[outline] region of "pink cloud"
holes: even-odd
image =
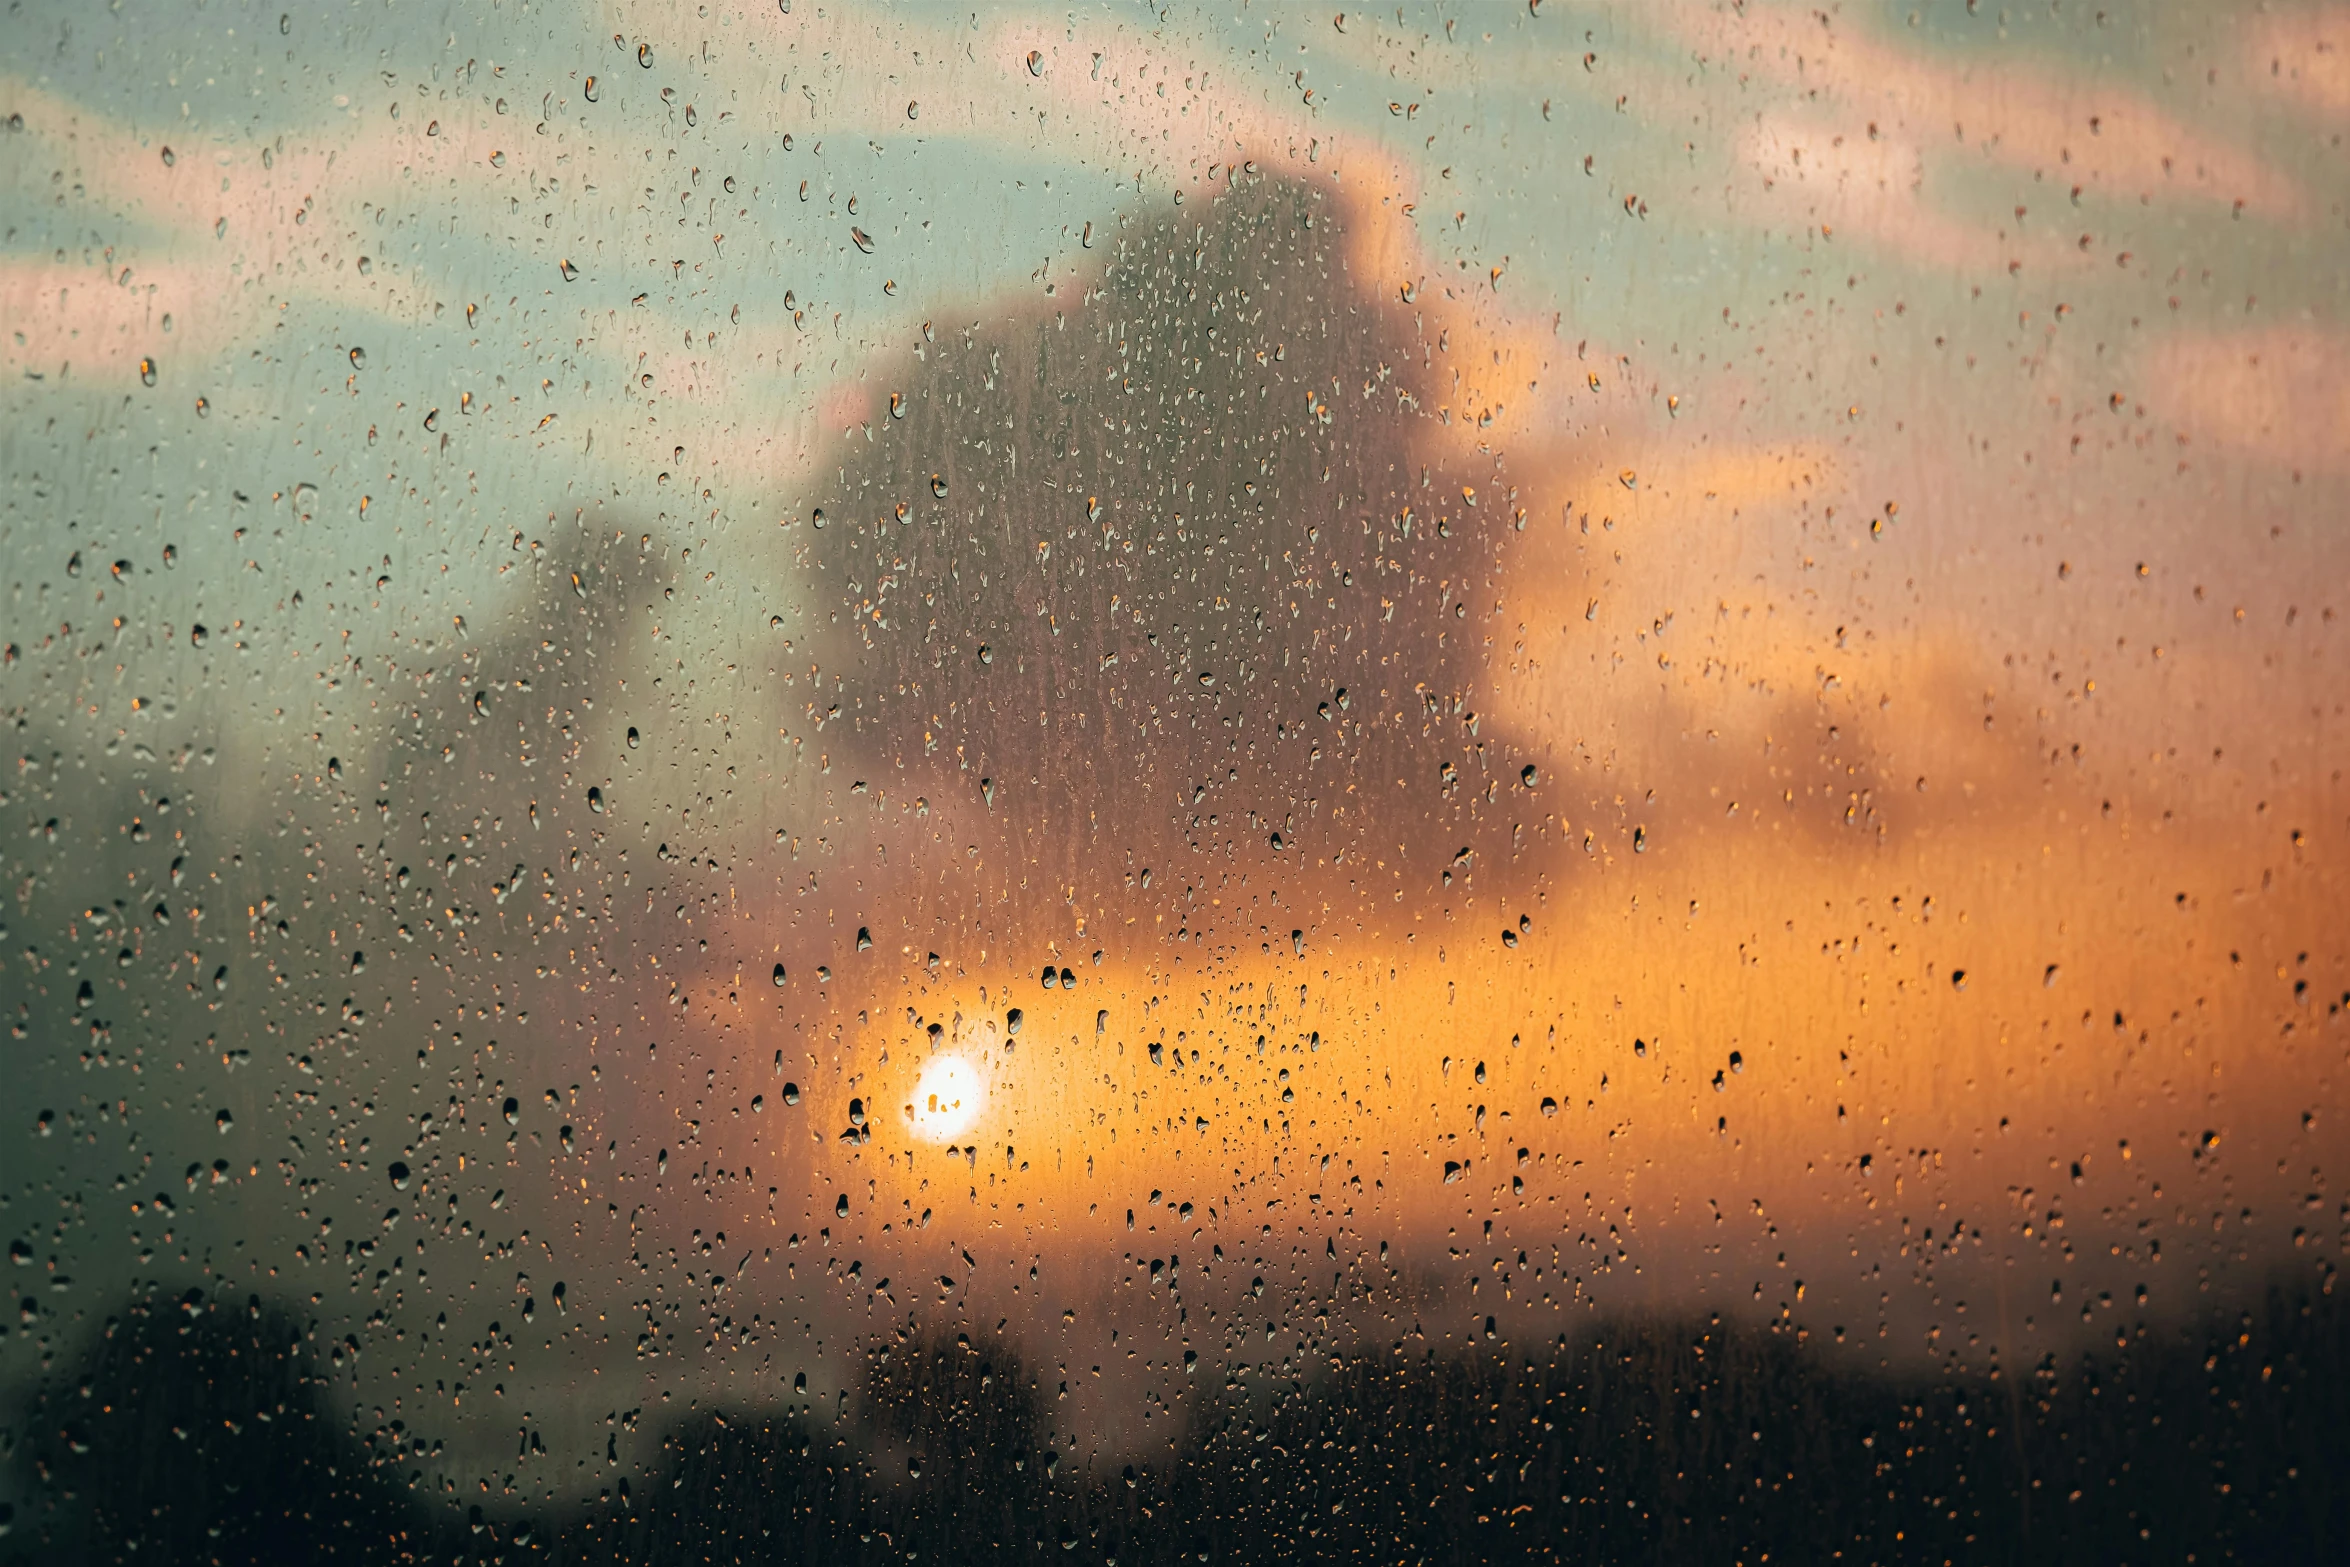
[[[2246,30],[2243,56],[2258,86],[2281,92],[2320,117],[2340,122],[2350,119],[2350,7],[2332,5],[2292,14],[2261,17]]]
[[[153,360],[160,374],[185,360],[209,356],[252,322],[252,308],[236,290],[221,291],[209,269],[171,262],[127,264],[114,259],[80,264],[14,259],[0,264],[0,316],[10,328],[0,339],[0,362],[12,375],[69,380],[92,376],[118,381],[139,376],[142,361]]]
[[[1758,4],[1732,9],[1675,0],[1654,13],[1704,59],[1762,77],[1787,90],[1820,95],[1846,110],[1846,136],[1891,135],[1927,148],[1963,150],[2110,198],[2160,197],[2231,204],[2275,216],[2303,217],[2308,205],[2296,182],[2253,155],[2171,116],[2133,88],[2060,76],[2016,58],[1937,57],[1881,41],[1864,27],[1833,24],[1816,8]]]
[[[1795,225],[1815,224],[1827,239],[1840,235],[1879,246],[1918,266],[1971,274],[2022,264],[2035,270],[2081,266],[2081,253],[2052,237],[2030,236],[1958,217],[1936,205],[1928,193],[1930,160],[1922,146],[1906,136],[1848,132],[1829,116],[1764,112],[1736,135],[1735,155],[1760,181],[1732,193],[1732,208],[1764,221],[1775,215]]]
[[[2145,365],[2146,402],[2161,409],[2190,436],[2212,439],[2258,455],[2304,467],[2340,470],[2350,467],[2350,335],[2311,327],[2279,327],[2255,331],[2192,333],[2172,337],[2151,352]]]

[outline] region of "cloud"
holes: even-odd
[[[1869,26],[1839,22],[1817,8],[1772,4],[1722,7],[1675,0],[1650,12],[1708,64],[1758,76],[1777,88],[1826,101],[1818,113],[1837,117],[1846,140],[1858,144],[1873,134],[1940,151],[1939,158],[1994,162],[2111,200],[2157,199],[2185,203],[2235,205],[2271,218],[2304,219],[2310,208],[2296,181],[2260,157],[2166,112],[2144,93],[2119,83],[2087,81],[2039,66],[2010,45],[1995,55],[1940,55],[1886,42]]]
[[[2311,115],[2337,123],[2350,121],[2350,7],[2326,4],[2295,12],[2264,15],[2251,19],[2244,33],[2243,56],[2247,68],[2264,88],[2281,93]]]
[[[2149,405],[2160,409],[2190,437],[2212,440],[2262,458],[2328,472],[2350,471],[2350,334],[2312,326],[2233,331],[2184,332],[2161,339],[2147,354],[2141,379]]]

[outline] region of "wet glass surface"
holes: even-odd
[[[23,1560],[2318,1560],[2342,1541],[2345,952],[2342,627],[2350,420],[2341,256],[2350,12],[2338,6],[1719,5],[993,10],[789,4],[19,8],[0,62],[0,525],[7,1052],[0,1159],[12,1310],[0,1348],[0,1558]]]

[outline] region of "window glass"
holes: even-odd
[[[2342,1535],[2345,966],[2343,632],[2350,427],[2341,248],[2350,15],[2341,5],[1744,4],[968,8],[782,1],[342,7],[26,1],[0,54],[0,590],[5,596],[0,1214],[12,1262],[0,1371],[0,1549],[28,1560],[1197,1560],[2313,1558]]]

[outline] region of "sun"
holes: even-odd
[[[914,1098],[914,1123],[919,1134],[941,1140],[957,1136],[976,1120],[984,1105],[984,1091],[977,1072],[965,1061],[955,1056],[942,1056],[930,1062],[921,1075]]]

